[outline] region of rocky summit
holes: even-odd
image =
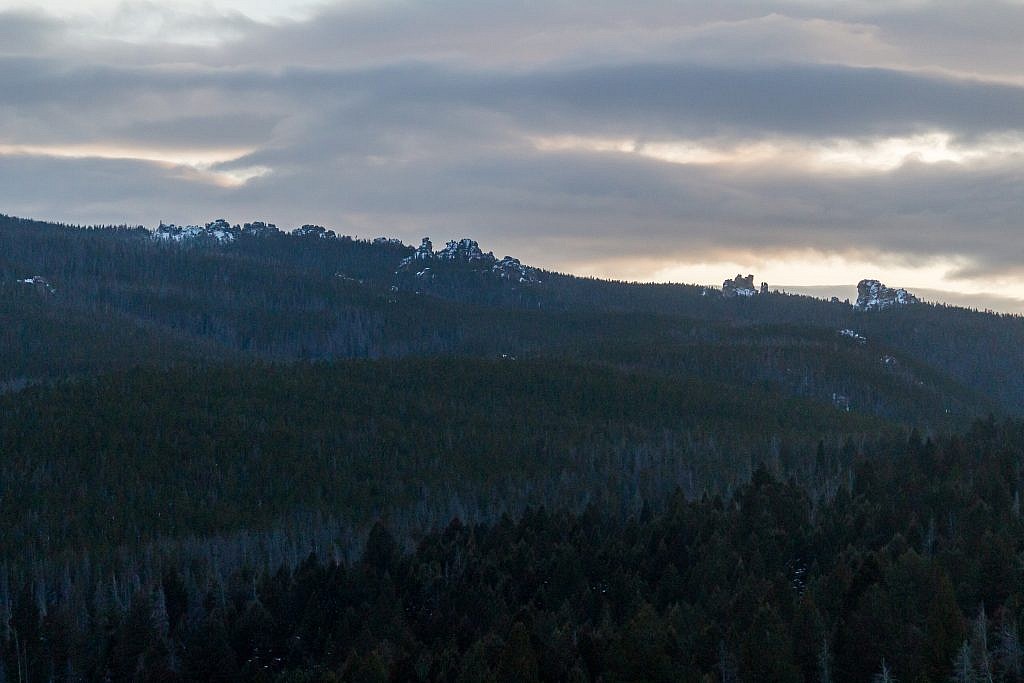
[[[745,277],[738,273],[733,279],[728,279],[723,282],[722,291],[723,296],[727,298],[740,297],[751,297],[760,294],[768,294],[768,283],[762,282],[759,290],[754,287],[754,276],[749,274]]]
[[[472,273],[489,279],[522,285],[532,285],[542,283],[535,268],[523,265],[519,260],[508,255],[498,260],[492,252],[483,252],[477,241],[467,238],[448,241],[445,247],[435,252],[430,237],[424,237],[419,247],[408,257],[402,260],[395,273],[395,290],[412,288],[421,291],[443,273]]]
[[[333,230],[329,230],[317,225],[306,224],[292,231],[292,235],[303,238],[324,239],[333,239],[337,237]]]
[[[180,226],[173,224],[165,224],[161,223],[152,235],[153,240],[164,242],[210,241],[222,244],[233,242],[237,237],[238,232],[226,220],[218,219],[203,226],[192,225]]]
[[[240,225],[233,225],[223,218],[219,218],[204,225],[188,225],[182,226],[160,223],[159,227],[152,233],[152,239],[161,242],[182,243],[186,242],[228,244],[232,243],[241,236],[250,237],[263,237],[280,233],[280,231],[274,224],[257,221]]]
[[[466,263],[482,261],[489,263],[493,263],[495,259],[493,252],[483,253],[476,241],[468,238],[464,238],[458,241],[452,240],[447,242],[445,247],[435,254],[436,259],[444,261],[452,261]]]
[[[919,303],[919,299],[905,289],[901,288],[896,289],[887,287],[878,280],[866,279],[858,282],[858,297],[854,307],[859,310],[882,310],[896,306],[906,305]]]

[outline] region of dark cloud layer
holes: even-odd
[[[890,70],[824,65],[777,65],[745,68],[677,63],[618,65],[567,70],[536,70],[524,73],[466,71],[427,65],[407,65],[359,70],[294,68],[279,71],[254,69],[71,67],[47,59],[0,58],[0,88],[4,102],[20,110],[69,114],[79,108],[116,113],[126,102],[135,105],[137,117],[172,115],[181,128],[166,127],[163,132],[172,137],[194,128],[193,121],[203,116],[202,104],[249,119],[300,114],[304,109],[343,105],[354,123],[390,120],[413,128],[418,119],[431,123],[453,111],[473,109],[507,118],[536,132],[700,137],[726,135],[753,137],[780,134],[798,137],[900,135],[939,128],[962,136],[1020,130],[1024,111],[1024,88],[974,80],[942,78]],[[220,130],[230,136],[230,125]]]
[[[361,234],[477,236],[496,248],[566,270],[586,262],[649,259],[684,262],[809,251],[920,263],[944,259],[963,263],[958,276],[977,279],[996,272],[1024,278],[1019,216],[1024,215],[1024,88],[975,59],[931,56],[923,28],[909,26],[907,16],[921,16],[944,27],[959,11],[937,4],[930,15],[904,9],[879,16],[871,2],[843,14],[807,3],[780,3],[769,16],[741,2],[719,11],[700,3],[638,2],[632,21],[623,21],[622,3],[556,1],[532,18],[499,3],[393,3],[329,9],[313,19],[267,26],[233,15],[216,18],[238,38],[204,48],[82,38],[82,27],[38,14],[0,14],[0,177],[0,211],[44,218],[106,222],[198,221],[222,215],[239,220],[261,216],[287,225],[316,221]],[[907,156],[880,166],[857,161],[894,141],[911,146]],[[948,146],[936,160],[912,146],[917,135]],[[1000,47],[1008,38],[998,21],[973,19]],[[649,36],[651,49],[621,49],[622,36]],[[821,157],[837,148],[853,160],[823,164]],[[993,4],[989,15],[1014,17],[1015,8]],[[683,148],[682,159],[656,150],[656,145]],[[686,157],[694,147],[710,158]],[[767,53],[744,53],[744,44]]]

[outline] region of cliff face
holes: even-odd
[[[887,287],[878,280],[865,279],[858,282],[858,296],[855,307],[860,310],[883,310],[894,306],[914,304],[919,303],[919,299],[905,289],[901,288],[896,289]]]

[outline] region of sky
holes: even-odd
[[[54,0],[44,3],[0,0],[0,213],[81,224],[143,224],[267,220],[285,229],[312,222],[358,236],[396,236],[410,243],[472,237],[485,249],[553,270],[629,280],[718,283],[740,271],[790,291],[846,290],[863,277],[927,292],[926,299],[1024,313],[1024,28],[1024,1],[819,0],[270,0],[156,1]]]

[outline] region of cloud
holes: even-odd
[[[204,211],[196,220],[208,215],[208,211],[226,197],[225,189],[204,179],[191,167],[121,159],[65,158],[25,155],[0,155],[0,184],[4,189],[4,205],[12,207],[12,212],[18,215],[46,220],[61,220],[74,224],[153,224],[160,219],[160,208],[168,211],[168,219],[179,214],[191,214],[193,205],[203,207]]]
[[[0,55],[16,55],[29,54],[52,47],[63,34],[63,25],[49,19],[41,13],[24,10],[0,12]]]
[[[0,58],[0,100],[12,111],[55,122],[46,135],[61,136],[74,114],[87,113],[71,131],[77,137],[83,130],[152,125],[152,119],[183,121],[222,116],[262,122],[328,108],[341,118],[335,124],[393,123],[408,127],[414,135],[417,125],[435,125],[453,112],[473,112],[502,119],[536,134],[621,135],[675,139],[726,136],[752,138],[780,135],[806,138],[892,136],[939,130],[964,137],[1019,130],[1024,110],[1024,87],[927,76],[890,70],[814,65],[786,65],[758,68],[659,63],[511,72],[458,70],[428,65],[405,65],[359,70],[294,68],[286,70],[182,68],[68,67],[43,59]],[[233,124],[222,128],[224,135],[236,133]]]

